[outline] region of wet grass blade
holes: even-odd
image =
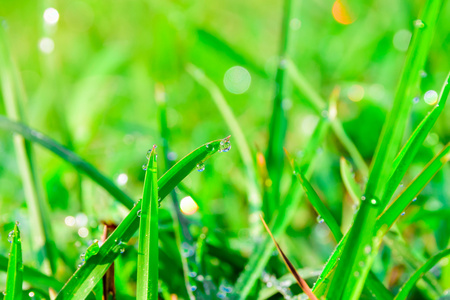
[[[262,201],[256,173],[256,167],[253,158],[253,156],[244,134],[233,112],[219,88],[213,81],[206,76],[202,70],[191,64],[187,66],[187,70],[194,79],[210,93],[211,97],[218,109],[229,129],[232,135],[241,158],[243,162],[248,180],[247,187],[247,191],[250,213],[249,215],[250,225],[254,234],[260,232],[260,225],[255,216],[260,214],[262,207]]]
[[[20,232],[18,227],[18,223],[16,223],[14,229],[10,234],[8,238],[11,243],[9,261],[7,270],[6,291],[5,300],[14,300],[23,298],[22,297],[23,269],[22,256],[22,249],[20,236]]]
[[[24,265],[23,268],[23,281],[31,283],[35,286],[40,288],[44,290],[50,288],[54,288],[52,289],[58,290],[62,288],[63,284],[56,279],[47,275],[46,275],[35,269]],[[0,270],[6,272],[8,267],[8,259],[4,256],[0,255]]]
[[[122,251],[124,246],[138,229],[139,225],[139,220],[138,213],[141,209],[141,202],[138,202],[100,248],[97,254],[90,257],[72,276],[59,293],[56,299],[72,299],[76,300],[85,298],[105,273],[113,261],[119,256]],[[182,159],[164,174],[158,181],[158,199],[163,200],[171,191],[176,186],[200,163],[204,162],[211,156],[219,151],[220,144],[224,140],[216,140],[202,146],[193,151]]]
[[[24,189],[28,210],[32,230],[33,250],[36,254],[44,249],[45,260],[42,266],[46,272],[56,273],[58,256],[55,240],[54,240],[49,206],[36,168],[34,153],[31,143],[19,136],[14,136],[13,141]],[[26,100],[26,96],[25,92],[18,68],[14,64],[7,40],[5,29],[0,25],[0,68],[1,88],[7,116],[12,119],[17,121],[26,122],[26,117],[24,107]],[[36,261],[43,261],[36,257]]]
[[[0,128],[22,135],[25,139],[38,144],[51,151],[73,166],[87,175],[94,181],[105,189],[108,193],[125,206],[130,209],[134,206],[135,202],[111,181],[102,174],[92,165],[80,157],[80,156],[61,145],[49,137],[40,132],[30,128],[26,125],[18,122],[15,122],[0,115]]]
[[[450,86],[448,83],[449,76],[447,76],[441,91],[439,99],[436,106],[433,109],[423,120],[418,126],[406,143],[394,161],[392,168],[392,172],[387,183],[387,186],[382,199],[382,205],[387,205],[398,186],[420,147],[423,143],[434,124],[443,110],[450,91]]]
[[[383,195],[391,168],[401,142],[412,102],[409,97],[411,89],[418,83],[423,66],[430,47],[433,34],[441,6],[443,1],[426,1],[421,20],[427,26],[418,26],[414,32],[413,37],[395,96],[393,107],[389,114],[382,133],[366,188],[365,196],[368,200],[362,202],[352,227],[348,232],[349,238],[345,245],[334,275],[340,280],[331,282],[328,297],[338,299],[345,297],[349,299],[359,299],[370,265],[365,264],[363,269],[359,266],[361,261],[368,263],[365,248],[371,247],[372,251],[378,246],[371,239],[378,234],[374,230],[377,214],[377,210],[382,211],[385,207],[379,203]]]
[[[312,291],[306,282],[298,273],[295,268],[279,246],[274,237],[268,226],[261,215],[260,214],[260,218],[265,228],[269,234],[271,238],[288,269],[294,277],[300,287],[307,296],[312,300],[317,300],[318,298],[314,295]]]
[[[270,237],[267,237],[256,247],[247,264],[244,271],[239,276],[236,283],[236,293],[233,299],[246,299],[270,258],[274,249],[274,245]],[[303,191],[296,180],[294,180],[288,192],[286,197],[281,205],[278,209],[278,213],[274,216],[270,222],[273,234],[275,238],[284,233],[294,215],[298,205],[303,195]],[[308,153],[316,153],[317,149],[322,142],[325,135],[324,130],[329,127],[322,127],[319,122],[306,147]],[[311,176],[314,163],[311,161],[305,161],[305,158],[311,159],[315,159],[316,156],[305,156],[299,164],[305,168],[302,170],[307,177]]]
[[[422,171],[404,190],[397,198],[380,216],[377,222],[376,229],[382,229],[385,233],[389,229],[400,216],[431,180],[434,176],[450,159],[450,144],[447,144],[442,150],[442,151],[433,158]]]
[[[394,299],[397,300],[405,300],[412,289],[420,278],[434,266],[443,258],[446,256],[450,255],[450,249],[445,249],[429,259],[428,261],[417,270],[413,274],[405,283],[402,287],[399,292]]]
[[[319,116],[323,119],[322,114],[329,109],[328,104],[316,91],[302,74],[291,60],[286,59],[286,66],[289,76],[296,87],[306,98]],[[368,177],[368,168],[364,160],[355,145],[344,131],[342,124],[336,117],[332,117],[329,121],[336,136],[348,152],[354,161],[358,169],[364,177]]]
[[[154,146],[149,155],[145,176],[143,196],[141,202],[140,222],[139,231],[139,240],[137,269],[137,299],[142,300],[146,299],[157,300],[158,298],[158,221],[158,208],[159,204],[158,199],[157,172],[156,146]]]
[[[294,173],[298,179],[304,190],[309,200],[316,211],[319,215],[318,218],[323,219],[323,222],[327,224],[331,231],[336,241],[339,242],[343,236],[339,226],[337,222],[329,210],[321,200],[310,183],[309,182],[291,157],[289,153],[285,150],[288,159],[292,169]]]

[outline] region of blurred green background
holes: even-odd
[[[155,94],[155,84],[165,91],[172,157],[175,161],[207,141],[226,137],[231,133],[207,90],[200,86],[186,70],[186,65],[193,64],[218,85],[236,116],[255,157],[257,151],[266,152],[275,88],[275,76],[279,55],[283,3],[279,1],[190,1],[27,1],[0,0],[1,25],[6,29],[10,50],[19,70],[27,100],[25,107],[28,125],[52,137],[90,162],[137,200],[141,197],[144,174],[142,167],[146,152],[153,144],[162,145]],[[346,131],[366,161],[370,164],[387,111],[390,107],[416,19],[424,1],[379,0],[362,3],[350,1],[351,24],[342,24],[337,21],[347,17],[333,11],[333,0],[297,1],[290,24],[288,54],[299,70],[321,96],[327,99],[335,86],[340,88],[337,111]],[[80,261],[79,256],[93,239],[99,239],[103,230],[100,221],[120,222],[128,211],[87,178],[48,151],[36,146],[37,164],[43,187],[50,206],[57,247],[63,254],[67,265],[59,270],[60,280],[67,279]],[[195,197],[200,209],[189,218],[226,238],[226,244],[245,255],[253,241],[249,235],[245,172],[237,148],[232,148],[230,152],[216,156],[207,162],[205,172],[192,174],[184,182]],[[424,257],[448,246],[450,231],[450,171],[447,165],[426,188],[398,224],[408,243]],[[6,255],[9,245],[6,238],[16,219],[21,223],[26,265],[38,266],[31,251],[31,235],[22,183],[10,132],[0,131],[0,211],[1,253]],[[328,228],[316,221],[316,214],[307,201],[303,201],[294,221],[281,241],[297,266],[320,269],[334,247]],[[351,223],[351,202],[343,186],[339,171],[339,158],[350,156],[330,131],[322,148],[311,182],[345,229]],[[418,97],[412,111],[407,136],[432,108],[422,99],[425,91],[439,91],[450,67],[450,6],[447,2],[442,11],[421,83],[412,93]],[[287,85],[288,97],[282,101],[289,118],[285,147],[296,156],[300,156],[320,117],[289,79]],[[450,110],[446,108],[416,158],[414,166],[406,175],[405,186],[450,138]],[[291,183],[286,179],[282,184],[282,195]],[[201,232],[200,225],[192,230],[196,237]],[[4,105],[0,105],[0,114],[6,114]],[[165,200],[162,211],[171,205]],[[378,265],[380,272],[389,272]],[[165,171],[162,162],[160,174]]]

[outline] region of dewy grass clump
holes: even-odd
[[[87,1],[36,7],[27,2],[2,4],[0,36],[1,126],[0,143],[0,232],[3,239],[0,251],[1,299],[260,299],[317,299],[340,300],[375,299],[445,299],[450,289],[449,169],[450,151],[447,100],[450,94],[447,37],[450,5],[443,0],[352,3],[342,1],[303,4],[296,0],[285,0],[283,4],[234,1],[211,4],[138,2],[124,4]],[[259,21],[272,19],[281,14],[280,35]],[[39,23],[40,30],[30,31],[29,19]],[[144,151],[150,143],[158,144],[148,151],[141,169]],[[178,154],[196,148],[181,159]]]

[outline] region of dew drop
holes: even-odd
[[[200,172],[204,171],[205,170],[205,166],[203,162],[198,164],[197,165],[197,171]]]
[[[197,290],[197,287],[195,286],[191,286],[190,290],[193,292]]]
[[[361,196],[361,200],[363,201],[367,198],[364,196],[365,195]]]
[[[196,278],[197,274],[196,272],[189,272],[188,276],[189,274],[189,278],[190,277],[194,278],[195,276]]]
[[[144,164],[143,163],[142,168],[144,171],[147,170],[147,166],[148,165]]]
[[[377,205],[378,204],[376,199],[371,199],[371,204],[373,205]]]
[[[370,253],[372,249],[370,245],[366,245],[364,249],[364,251],[367,255],[368,254]]]
[[[417,197],[415,197],[415,199],[414,197],[412,201],[415,202],[417,201]]]
[[[429,105],[433,105],[437,103],[438,99],[438,95],[436,91],[432,90],[428,90],[424,95],[424,99],[425,103]]]
[[[220,142],[219,151],[220,152],[228,152],[231,148],[231,142],[229,141],[230,137],[230,136],[224,139]]]
[[[401,216],[403,216],[407,213],[403,212],[402,211]]]
[[[8,239],[9,243],[13,243],[12,242],[14,238],[14,231],[11,231],[8,235]]]
[[[137,212],[137,216],[140,217],[141,217],[141,210],[138,210]]]
[[[119,250],[122,255],[125,251],[125,248],[121,247],[123,248],[119,248],[121,249]]]
[[[414,104],[419,103],[420,99],[419,97],[414,97],[413,99],[413,103],[416,103]]]
[[[415,28],[424,28],[425,26],[425,25],[422,20],[418,19],[416,21],[415,19],[413,23]]]
[[[85,261],[86,254],[84,253],[83,252],[80,256],[81,260],[84,261]]]
[[[423,70],[422,70],[418,73],[421,75],[419,76],[423,78],[427,77],[428,74]]]
[[[317,222],[321,224],[324,223],[324,218],[323,220],[322,216],[319,215],[316,220],[317,220]]]
[[[152,149],[149,149],[146,154],[146,158],[149,159],[151,155]]]

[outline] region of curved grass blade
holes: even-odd
[[[385,206],[387,205],[398,186],[420,147],[423,143],[434,124],[443,110],[450,91],[450,86],[448,83],[450,73],[446,79],[442,88],[439,99],[436,106],[433,109],[422,121],[417,127],[400,152],[394,161],[391,174],[387,183],[387,186],[382,199],[382,205]]]
[[[423,66],[430,47],[432,38],[442,2],[441,0],[427,1],[421,19],[426,26],[416,28],[395,96],[393,105],[386,122],[377,148],[373,165],[366,188],[365,197],[370,200],[362,203],[354,222],[354,226],[348,232],[349,238],[344,248],[335,272],[339,281],[335,280],[331,282],[328,296],[332,299],[339,299],[344,296],[350,299],[358,299],[366,278],[367,272],[370,266],[364,264],[364,272],[360,272],[359,261],[366,261],[365,248],[371,244],[372,250],[377,246],[373,244],[372,238],[377,234],[374,230],[377,214],[376,210],[382,211],[385,207],[379,204],[384,192],[392,164],[402,139],[412,101],[408,99],[411,89],[416,85],[420,78],[419,74]],[[372,199],[377,204],[372,206]],[[358,272],[359,276],[352,276]]]
[[[22,256],[22,249],[21,245],[20,232],[18,227],[18,223],[16,223],[13,230],[10,234],[8,238],[11,242],[10,253],[9,261],[7,270],[6,293],[5,300],[13,300],[22,298],[23,269]]]
[[[71,164],[77,169],[83,172],[98,184],[101,186],[117,200],[128,208],[130,209],[134,206],[135,202],[112,182],[112,181],[99,172],[96,168],[76,154],[42,133],[31,128],[24,124],[17,122],[15,122],[3,116],[0,116],[0,128],[22,135],[25,139],[38,144],[51,151],[67,162]]]
[[[259,190],[255,164],[253,160],[253,156],[244,134],[231,108],[228,104],[225,98],[216,84],[204,74],[204,72],[192,64],[189,64],[186,69],[193,78],[210,93],[211,97],[216,105],[224,120],[236,141],[238,151],[244,164],[246,173],[248,179],[247,190],[250,212],[249,216],[250,224],[253,233],[256,234],[260,231],[260,224],[255,217],[261,213],[261,209],[262,203],[260,190]]]
[[[442,251],[432,257],[413,274],[405,283],[402,287],[399,292],[394,299],[397,300],[405,300],[412,289],[418,280],[427,272],[434,266],[443,258],[448,255],[450,255],[450,248]]]
[[[58,256],[58,252],[53,234],[52,225],[50,215],[50,209],[42,187],[36,167],[34,152],[31,143],[18,136],[14,136],[13,141],[24,189],[28,209],[28,213],[32,227],[33,252],[37,253],[44,250],[45,258],[43,268],[52,273],[56,273]],[[1,88],[6,109],[6,113],[11,119],[19,121],[26,121],[26,116],[23,106],[26,102],[26,96],[22,81],[18,69],[14,64],[7,41],[6,33],[2,25],[0,27],[0,66]],[[43,260],[36,258],[39,262]]]
[[[260,214],[260,218],[265,228],[269,234],[278,251],[282,258],[288,269],[294,277],[300,287],[307,296],[312,300],[317,300],[319,299],[315,296],[306,282],[298,273],[295,268],[279,246],[274,237],[268,226],[261,215]]]
[[[24,265],[23,268],[23,280],[31,284],[44,290],[50,288],[54,288],[52,289],[58,290],[62,288],[63,284],[56,279],[47,275],[46,275],[35,269]],[[6,272],[8,265],[8,258],[4,257],[5,256],[0,255],[0,270]]]
[[[140,216],[137,274],[137,300],[145,300],[149,299],[154,300],[158,300],[158,210],[159,203],[158,198],[157,173],[156,146],[154,146],[150,153],[147,165],[146,170]]]
[[[441,152],[434,157],[421,172],[405,189],[397,198],[379,217],[376,225],[376,229],[381,229],[385,232],[387,232],[397,219],[420,193],[431,180],[434,176],[450,159],[450,143],[443,148]]]
[[[274,249],[274,245],[270,237],[267,237],[256,247],[247,264],[244,271],[239,276],[236,283],[236,293],[232,299],[246,299],[270,258]],[[277,213],[272,219],[270,223],[274,237],[277,237],[286,231],[286,229],[293,217],[297,207],[303,196],[303,190],[299,188],[297,181],[293,179],[293,183],[285,199],[279,208]],[[315,153],[322,141],[325,135],[322,131],[326,129],[318,124],[306,147],[308,153]],[[306,167],[302,170],[307,177],[311,176],[313,163],[312,161],[305,161],[306,158],[315,160],[315,156],[304,156],[300,164]]]
[[[56,299],[70,299],[79,300],[84,299],[100,280],[111,264],[121,253],[124,245],[133,235],[137,230],[139,226],[139,220],[138,213],[141,208],[141,202],[138,202],[100,248],[97,254],[90,257],[72,276],[59,293]],[[216,140],[202,146],[193,151],[182,159],[164,174],[158,181],[158,199],[163,200],[170,192],[177,185],[200,163],[204,162],[211,156],[219,151],[220,144],[223,140]]]
[[[305,96],[319,116],[322,116],[322,113],[328,109],[328,104],[316,91],[307,80],[300,72],[293,62],[289,59],[286,59],[286,67],[289,75],[294,84],[301,93]],[[341,122],[336,118],[331,118],[330,120],[331,126],[336,136],[351,156],[359,170],[364,177],[368,177],[368,168],[364,160],[355,145],[345,132]]]
[[[321,200],[309,182],[291,157],[289,153],[285,150],[286,155],[288,159],[292,169],[302,186],[308,198],[312,205],[319,215],[327,225],[330,229],[336,241],[339,242],[343,235],[337,222],[329,210]]]

